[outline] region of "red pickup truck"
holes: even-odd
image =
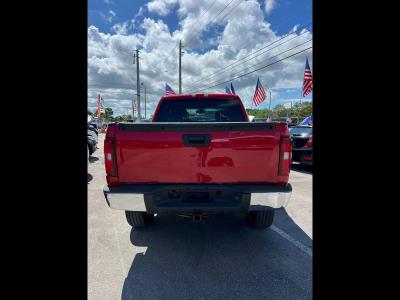
[[[201,220],[204,216],[221,213],[241,213],[247,216],[247,223],[256,228],[267,228],[272,224],[275,208],[287,206],[292,189],[288,182],[291,162],[291,143],[287,124],[283,122],[255,123],[249,121],[246,111],[239,97],[231,94],[185,94],[183,95],[165,96],[160,99],[151,123],[113,123],[108,125],[104,146],[105,165],[107,184],[103,190],[108,205],[114,209],[124,210],[129,224],[134,227],[143,227],[152,221],[155,214],[166,212],[193,217],[194,220]]]

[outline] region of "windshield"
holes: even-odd
[[[300,133],[312,134],[312,127],[289,127],[289,130],[290,134],[302,134]]]
[[[156,122],[243,122],[247,121],[245,118],[238,99],[209,99],[195,99],[173,100],[167,100],[162,103],[158,112],[154,120]]]

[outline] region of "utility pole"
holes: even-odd
[[[181,70],[181,57],[183,52],[182,51],[182,44],[180,39],[179,44],[179,94],[183,93],[182,92],[182,87]]]
[[[145,102],[144,106],[145,105],[144,107],[145,115],[144,119],[147,119],[146,112],[147,105],[146,104],[146,93],[147,95],[146,91],[146,87],[142,81],[141,85],[145,88],[144,89],[145,95],[144,93],[145,97],[145,99],[144,97]]]
[[[134,60],[136,58],[137,80],[137,109],[138,113],[137,122],[140,122],[141,116],[140,111],[141,113],[140,106],[140,86],[139,69],[139,51],[140,50],[136,49],[136,53],[134,55]],[[134,106],[132,102],[132,109],[134,113]],[[135,60],[133,62],[133,64],[135,64]]]

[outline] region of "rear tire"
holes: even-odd
[[[154,215],[152,214],[148,214],[145,212],[125,211],[126,218],[129,225],[135,228],[140,228],[144,227],[150,223],[153,219]]]
[[[273,222],[275,210],[272,208],[271,208],[263,210],[251,211],[247,214],[247,221],[249,225],[255,228],[260,229],[265,229],[271,226]]]

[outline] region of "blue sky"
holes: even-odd
[[[301,31],[306,25],[312,24],[312,0],[280,1],[233,0],[218,18],[213,18],[232,0],[206,0],[202,1],[172,0],[133,1],[123,0],[89,0],[88,5],[88,75],[88,109],[93,110],[96,106],[96,97],[98,93],[102,94],[106,106],[111,106],[117,115],[122,113],[131,112],[131,102],[135,95],[135,70],[130,57],[134,48],[141,48],[141,79],[148,88],[147,115],[151,114],[167,82],[177,91],[177,42],[182,39],[185,46],[182,62],[183,91],[188,92],[224,81],[244,72],[253,70],[253,65],[262,66],[310,46],[313,33]],[[272,106],[284,103],[288,105],[300,100],[305,60],[307,56],[312,69],[312,48],[292,58],[234,81],[236,91],[245,103],[246,107],[251,107],[251,100],[258,75],[264,87],[269,86],[272,91]],[[245,63],[238,62],[235,68],[226,70],[219,75],[213,75],[226,66],[236,62],[236,60],[252,53],[281,38],[281,46]],[[225,84],[206,90],[210,92],[224,92]],[[283,37],[296,26],[291,42]],[[304,45],[284,54],[280,53],[300,44],[300,40]],[[269,107],[268,99],[257,108]],[[304,100],[312,101],[312,92]],[[202,15],[211,4],[211,8],[207,13]]]

